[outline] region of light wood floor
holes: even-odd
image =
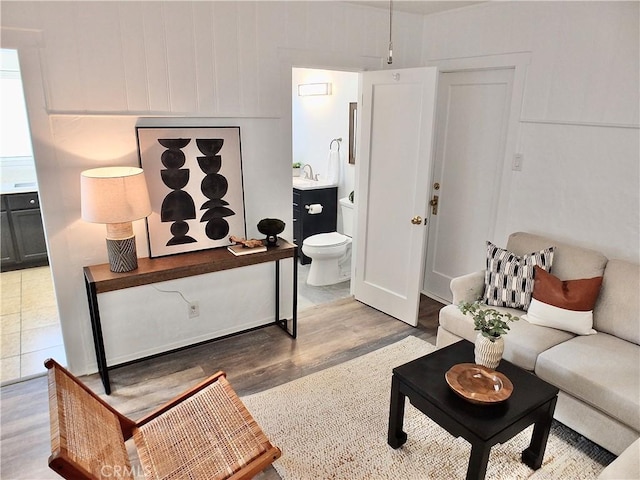
[[[411,334],[435,344],[438,312],[443,305],[423,296],[420,308],[419,326],[414,328],[350,298],[304,310],[299,315],[297,340],[292,339],[276,326],[272,326],[111,370],[112,396],[101,396],[127,416],[136,419],[218,370],[224,370],[229,380],[240,396],[258,392],[343,362],[395,342]],[[1,401],[0,478],[37,480],[61,478],[47,468],[47,458],[50,452],[47,389],[45,376],[3,387],[0,391]],[[99,394],[104,392],[97,374],[81,378],[91,388]],[[271,467],[257,478],[261,480],[280,479],[276,471]]]

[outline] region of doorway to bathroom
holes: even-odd
[[[292,71],[292,156],[293,160],[292,175],[302,175],[303,179],[334,184],[337,188],[337,199],[358,197],[355,193],[355,105],[357,104],[359,76],[358,72],[294,67]],[[311,264],[300,264],[299,268],[298,285],[298,308],[303,309],[351,296],[350,280],[322,286],[312,286],[306,283]],[[324,230],[328,233],[332,231],[344,232],[344,221],[338,201],[335,207],[335,226]],[[303,239],[296,239],[300,248]],[[296,171],[295,166],[303,167]],[[292,191],[294,183],[292,179]]]

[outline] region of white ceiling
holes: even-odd
[[[484,2],[478,1],[470,1],[448,0],[435,1],[429,0],[392,0],[393,11],[401,11],[418,14],[426,15],[448,10],[459,8]],[[379,0],[375,1],[361,0],[354,0],[347,3],[352,3],[386,9],[389,10],[389,0]]]

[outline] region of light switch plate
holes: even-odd
[[[523,154],[519,153],[515,153],[514,156],[513,161],[512,170],[517,171],[522,171],[523,158]]]

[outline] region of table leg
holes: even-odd
[[[85,278],[85,284],[87,292],[89,311],[93,334],[96,357],[99,373],[107,396],[111,393],[111,389],[103,337],[99,312],[97,295],[94,284],[89,282]]]
[[[297,337],[297,314],[298,292],[298,247],[296,246],[292,260],[293,264],[293,284],[292,293],[293,297],[292,328],[292,335],[294,339]]]
[[[298,275],[297,266],[297,246],[292,259],[293,263],[293,285],[292,290],[293,300],[292,309],[293,307],[292,324],[291,332],[288,327],[288,323],[287,319],[280,319],[280,261],[276,259],[275,266],[275,281],[276,285],[275,292],[275,323],[283,329],[290,336],[295,339],[297,336],[297,279]]]
[[[275,266],[275,321],[276,323],[280,322],[280,281],[280,261],[276,259]]]
[[[552,423],[557,397],[555,397],[542,407],[543,411],[542,418],[535,423],[530,445],[522,454],[522,460],[526,465],[535,470],[541,467]]]
[[[407,441],[407,435],[403,430],[403,424],[405,404],[405,395],[400,392],[399,383],[400,383],[395,374],[392,378],[392,382],[389,415],[388,438],[388,443],[392,448],[396,449],[402,446]]]
[[[491,447],[484,442],[479,442],[481,443],[472,444],[472,448],[466,478],[468,480],[482,480],[485,478]]]

